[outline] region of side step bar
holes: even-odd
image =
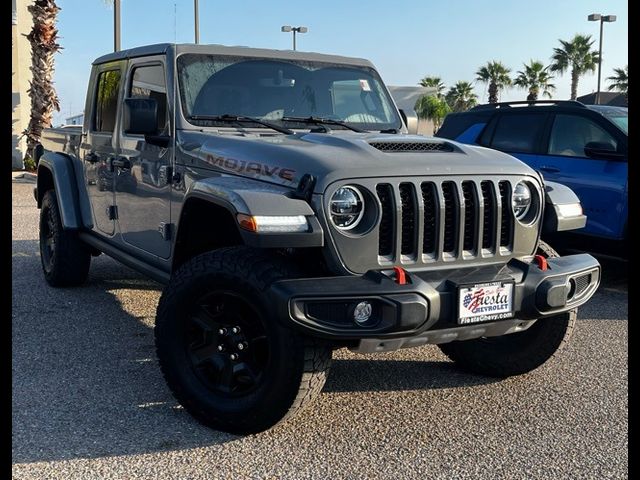
[[[78,237],[84,242],[133,269],[151,278],[156,281],[165,285],[169,283],[170,274],[156,267],[150,265],[133,256],[90,234],[85,232],[81,232]]]

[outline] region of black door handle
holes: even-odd
[[[100,160],[99,159],[98,154],[97,156],[94,152],[90,152],[85,155],[85,160],[89,162],[90,163],[95,163]]]
[[[131,164],[130,160],[123,158],[115,158],[111,160],[111,166],[116,167],[124,169],[129,169],[131,168]]]
[[[539,169],[544,172],[551,173],[556,173],[560,172],[560,169],[556,167],[550,166],[541,166]]]

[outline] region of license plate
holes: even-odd
[[[513,317],[513,300],[514,282],[498,281],[496,282],[484,283],[459,287],[458,296],[458,324],[468,324],[494,320],[504,319]]]

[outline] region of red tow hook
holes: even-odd
[[[549,270],[548,269],[548,265],[547,261],[545,257],[541,255],[536,255],[535,254],[534,259],[537,264],[538,268],[543,271]]]
[[[394,266],[393,269],[395,273],[395,282],[400,285],[404,285],[407,284],[406,271],[401,267]]]

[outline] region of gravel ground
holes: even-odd
[[[77,289],[50,289],[41,275],[37,241],[37,210],[31,193],[33,184],[13,183],[13,468],[14,479],[82,479],[347,478],[469,478],[474,479],[627,478],[628,456],[628,337],[626,263],[603,261],[605,280],[597,295],[580,312],[578,325],[570,345],[558,358],[531,374],[502,381],[460,373],[433,345],[376,356],[355,355],[343,349],[335,352],[330,378],[314,406],[275,429],[258,435],[239,437],[207,429],[193,420],[173,399],[160,374],[154,352],[152,326],[161,287],[103,255],[93,261],[88,285]]]

